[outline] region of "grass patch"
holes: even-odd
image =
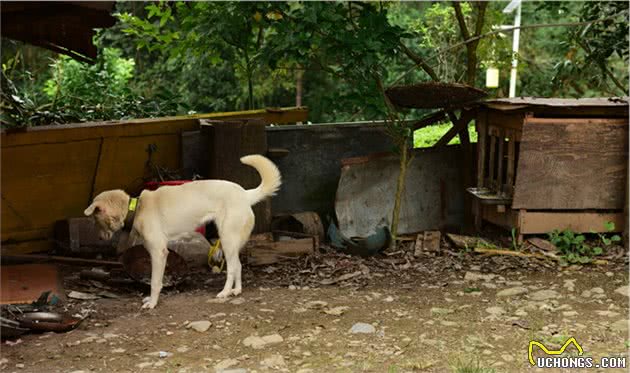
[[[455,373],[496,373],[496,370],[493,368],[480,367],[479,361],[471,359],[469,360],[462,360],[460,359],[452,363],[452,372]]]
[[[414,148],[425,148],[433,146],[452,126],[450,121],[448,122],[442,123],[426,127],[418,130],[414,132]],[[477,142],[477,135],[474,124],[470,123],[468,129],[471,142]],[[460,143],[459,137],[455,136],[449,143],[449,145]]]

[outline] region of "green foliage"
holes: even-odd
[[[593,256],[602,254],[601,249],[595,250],[585,243],[585,235],[577,234],[570,230],[565,230],[561,232],[557,230],[555,230],[548,234],[549,240],[551,243],[555,245],[569,263],[578,263],[582,264],[589,263]]]
[[[60,56],[51,66],[53,73],[52,77],[46,82],[43,89],[51,101],[51,111],[57,110],[63,113],[64,117],[78,121],[84,121],[170,115],[177,113],[179,106],[176,97],[171,96],[166,92],[157,96],[157,100],[147,100],[131,91],[129,87],[129,81],[133,76],[134,60],[121,57],[121,51],[117,49],[105,48],[100,53],[95,64],[90,65],[76,61],[65,56]]]
[[[325,122],[380,119],[390,116],[377,81],[386,88],[405,74],[400,84],[429,80],[430,76],[404,53],[401,43],[426,61],[443,81],[465,81],[467,57],[464,44],[451,48],[463,40],[451,2],[116,2],[117,25],[99,32],[96,39],[100,57],[93,69],[63,58],[48,67],[50,52],[25,53],[25,58],[3,39],[3,122],[12,125],[58,123],[79,120],[114,119],[175,113],[225,111],[256,107],[294,105],[298,75],[303,83],[303,104],[308,107],[311,122]],[[627,27],[628,3],[620,1],[566,2],[523,2],[523,24],[592,21],[607,17],[614,18],[587,26],[522,29],[519,56],[518,95],[573,97],[617,95],[628,90],[628,42]],[[481,39],[477,50],[478,70],[492,66],[500,68],[501,87],[490,94],[505,95],[509,80],[512,33],[504,32]],[[482,33],[490,32],[494,27],[512,23],[513,15],[502,13],[505,2],[489,2],[485,15]],[[461,9],[470,32],[476,22],[475,6],[470,2],[462,2]],[[390,136],[409,139],[411,130],[392,125]],[[417,145],[426,145],[435,127],[415,134]],[[422,110],[399,112],[399,118],[422,116]],[[477,71],[476,86],[483,86],[484,73]],[[83,88],[79,77],[87,79]]]
[[[432,147],[452,126],[451,122],[447,120],[447,122],[425,127],[415,131],[413,139],[414,148],[425,148]],[[477,142],[477,133],[474,124],[470,124],[468,128],[470,140],[473,143]],[[449,145],[460,144],[459,136],[456,136],[448,142]]]
[[[554,230],[548,234],[549,241],[556,246],[568,263],[578,263],[583,264],[591,262],[593,257],[604,254],[604,248],[613,244],[621,241],[621,237],[615,234],[609,238],[605,234],[597,233],[599,241],[597,246],[591,246],[586,243],[586,237],[581,234],[577,234],[568,229],[563,231]],[[613,222],[605,222],[605,229],[610,232],[615,230],[615,226]]]

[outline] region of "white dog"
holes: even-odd
[[[143,191],[137,201],[121,190],[105,191],[96,196],[91,204],[84,212],[86,216],[92,216],[97,224],[101,239],[111,239],[112,235],[123,227],[130,211],[136,210],[130,236],[131,245],[141,237],[151,257],[152,266],[151,285],[151,295],[143,300],[143,308],[154,308],[158,301],[168,254],[167,243],[207,222],[214,221],[218,230],[227,265],[227,277],[224,289],[216,296],[221,298],[240,294],[242,290],[239,252],[248,240],[254,225],[255,218],[251,206],[275,194],[281,184],[281,175],[274,163],[259,154],[241,157],[241,163],[254,167],[261,176],[262,182],[257,188],[246,190],[236,183],[223,180],[207,180],[195,181],[177,186],[164,186],[154,191]]]

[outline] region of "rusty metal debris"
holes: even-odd
[[[28,312],[18,317],[18,320],[20,327],[30,329],[31,331],[44,332],[48,332],[50,331],[60,333],[69,331],[77,327],[83,319],[81,318],[71,316],[52,312]]]

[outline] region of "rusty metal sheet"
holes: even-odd
[[[464,190],[460,158],[463,154],[460,148],[450,146],[443,149],[429,149],[415,150],[413,159],[408,167],[405,192],[403,196],[398,234],[406,234],[429,230],[436,230],[451,226],[460,226],[463,222],[463,200]],[[345,237],[364,237],[373,233],[377,228],[390,225],[399,168],[398,158],[392,154],[384,155],[380,154],[372,157],[362,157],[358,159],[344,160],[337,191],[335,208],[340,230]]]
[[[516,110],[531,107],[554,107],[564,108],[607,107],[628,107],[628,97],[596,98],[582,98],[578,99],[556,98],[520,97],[519,97],[517,98],[507,98],[495,99],[482,102],[481,105],[489,108],[503,111]]]
[[[392,103],[400,107],[411,108],[459,108],[483,98],[488,94],[484,91],[467,85],[456,83],[426,82],[409,85],[391,87],[386,90],[386,94]]]
[[[24,265],[16,265],[2,266],[1,270],[0,293],[0,304],[21,304],[30,303],[38,299],[41,294],[46,291],[51,291],[51,296],[54,295],[63,300],[65,296],[56,265],[45,264],[26,264]]]

